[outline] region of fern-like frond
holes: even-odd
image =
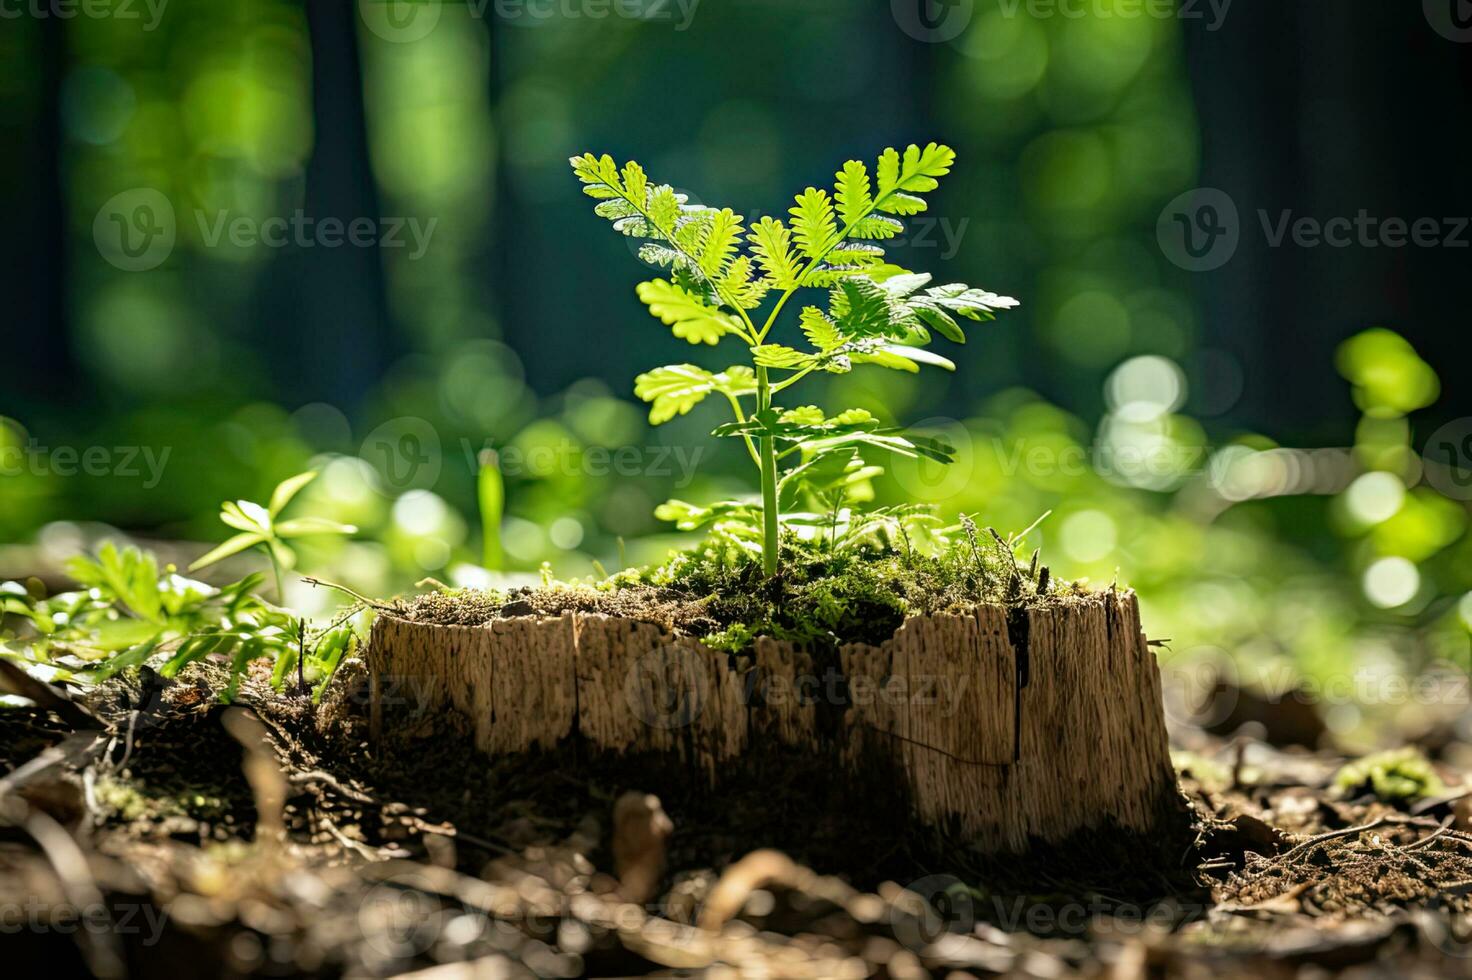
[[[840,218],[844,226],[854,226],[861,222],[867,214],[873,210],[873,201],[870,190],[870,181],[867,169],[861,161],[849,160],[836,175],[835,198]]]
[[[792,232],[803,255],[810,259],[820,260],[836,242],[837,232],[836,214],[826,191],[809,187],[796,197],[796,203],[790,210]]]
[[[802,352],[790,347],[778,344],[764,344],[751,348],[755,363],[763,367],[781,369],[799,369],[814,361],[813,355]]]
[[[835,323],[816,306],[807,306],[800,313],[800,328],[810,343],[821,352],[828,352],[842,345],[845,339]]]
[[[751,227],[748,237],[755,259],[773,288],[785,291],[799,286],[800,260],[792,249],[791,234],[781,221],[767,216]]]
[[[719,276],[733,257],[743,231],[742,217],[728,208],[709,212],[710,218],[699,252],[700,267],[710,276]]]
[[[683,287],[665,280],[658,279],[638,284],[637,291],[640,300],[648,306],[650,313],[672,328],[674,335],[693,344],[703,343],[713,345],[726,333],[743,334],[740,321],[728,314],[706,303],[702,296]]]
[[[712,392],[722,392],[735,396],[751,394],[755,389],[754,376],[751,367],[734,366],[720,373],[713,373],[694,365],[679,364],[666,366],[637,375],[634,394],[644,401],[651,403],[649,422],[655,425],[663,424],[678,415],[686,414]]]
[[[771,287],[770,281],[762,276],[754,276],[755,271],[751,257],[744,255],[737,255],[726,267],[719,282],[720,288],[743,309],[753,309],[760,305]]]

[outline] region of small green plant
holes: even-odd
[[[1355,795],[1368,791],[1385,802],[1407,801],[1440,794],[1447,788],[1424,755],[1412,746],[1370,754],[1346,764],[1334,776],[1334,785],[1344,794]]]
[[[654,183],[636,161],[620,167],[610,155],[583,154],[569,161],[586,194],[599,201],[594,210],[623,234],[645,240],[638,254],[645,261],[670,270],[670,277],[639,283],[636,294],[653,315],[692,345],[716,345],[729,336],[746,345],[751,361],[714,372],[684,362],[639,374],[634,392],[651,405],[650,422],[661,425],[716,394],[726,398],[735,420],[716,429],[714,435],[741,438],[760,476],[760,506],[730,500],[703,508],[672,500],[655,513],[687,530],[713,525],[740,540],[749,532],[768,576],[777,573],[782,512],[811,503],[811,513],[789,516],[785,523],[825,528],[834,547],[866,524],[843,505],[870,496],[866,483],[875,472],[859,455],[862,448],[950,463],[954,451],[943,443],[884,427],[868,411],[851,408],[830,416],[817,406],[781,408],[775,398],[813,372],[845,373],[862,364],[916,373],[922,363],[954,371],[954,363],[925,349],[933,331],[958,344],[966,339],[957,319],[991,320],[995,310],[1016,307],[1016,300],[959,283],[931,286],[929,277],[887,262],[881,242],[904,231],[903,218],[926,210],[925,195],[950,171],[955,155],[949,147],[933,143],[883,151],[872,176],[866,164],[851,159],[838,171],[833,192],[811,186],[796,196],[789,223],[767,215],[749,227],[730,209],[692,205],[669,185]],[[773,331],[793,294],[808,288],[827,290],[826,306],[804,305],[796,319],[807,344],[804,349],[772,342]],[[904,528],[916,515],[913,508],[883,514],[879,524]],[[756,313],[771,299],[764,320]]]
[[[9,617],[20,629],[0,631],[0,655],[45,681],[98,684],[129,668],[153,662],[164,678],[173,678],[188,664],[213,654],[228,659],[229,680],[220,700],[231,702],[250,662],[264,658],[274,661],[272,684],[279,691],[293,672],[316,682],[314,697],[318,698],[356,637],[344,618],[318,630],[255,593],[263,580],[259,572],[218,589],[180,575],[170,565],[161,572],[156,557],[149,552],[104,541],[95,557],[79,556],[68,562],[66,571],[80,588],[47,597],[39,583],[0,582],[0,618]]]
[[[196,571],[253,547],[259,547],[267,556],[273,569],[277,600],[284,600],[282,571],[295,565],[295,552],[286,542],[291,539],[320,534],[349,535],[356,533],[357,528],[318,517],[306,517],[283,521],[277,519],[296,494],[318,476],[317,471],[309,471],[286,479],[275,487],[266,506],[244,499],[222,504],[220,521],[240,532],[229,539],[190,565],[190,571]]]

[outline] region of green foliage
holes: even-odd
[[[936,188],[955,160],[950,147],[933,143],[883,151],[872,174],[862,161],[850,160],[836,173],[833,191],[809,186],[795,197],[787,222],[764,216],[748,229],[732,210],[691,205],[667,184],[654,184],[635,161],[621,167],[608,155],[583,154],[569,161],[586,194],[600,201],[594,209],[621,233],[646,240],[638,254],[647,261],[672,270],[672,277],[639,283],[636,293],[652,314],[690,344],[715,345],[732,336],[746,344],[752,364],[714,373],[690,364],[669,365],[639,375],[634,392],[651,406],[649,420],[656,425],[688,412],[714,391],[726,397],[735,419],[713,433],[741,439],[758,469],[762,491],[760,507],[735,500],[703,509],[675,500],[655,512],[685,528],[712,526],[740,541],[756,540],[767,575],[776,573],[780,527],[813,527],[813,513],[779,515],[779,508],[798,498],[820,505],[832,545],[865,538],[877,526],[902,528],[921,519],[907,508],[860,518],[844,505],[873,498],[862,491],[873,471],[858,454],[865,449],[950,462],[953,450],[939,441],[914,438],[853,409],[830,417],[814,406],[784,411],[773,398],[815,370],[842,374],[861,364],[914,373],[923,365],[955,370],[953,362],[926,349],[932,330],[956,344],[966,340],[957,319],[992,320],[995,310],[1016,307],[1016,300],[958,283],[929,287],[930,278],[885,261],[885,250],[872,242],[892,238],[905,229],[901,219],[928,207],[922,195]],[[800,288],[825,288],[828,306],[803,306],[797,321],[810,350],[768,341],[787,300]],[[750,314],[773,292],[779,294],[760,327]]]
[[[194,571],[208,566],[253,547],[260,547],[269,558],[274,572],[278,600],[284,596],[281,570],[295,567],[296,553],[286,542],[292,539],[320,534],[351,535],[358,531],[355,527],[318,517],[306,517],[283,521],[278,519],[282,511],[303,488],[317,477],[317,471],[309,471],[286,479],[275,487],[266,507],[247,500],[227,501],[221,506],[220,521],[240,532],[191,564],[189,570]]]
[[[1416,748],[1409,747],[1371,754],[1346,764],[1334,776],[1334,786],[1349,796],[1371,791],[1377,798],[1387,802],[1402,802],[1441,794],[1447,789],[1426,758]]]
[[[213,654],[227,660],[231,677],[220,699],[231,702],[250,663],[261,659],[274,660],[273,684],[280,690],[305,649],[303,674],[319,681],[315,695],[319,696],[354,639],[353,631],[340,622],[322,630],[309,630],[302,620],[255,594],[263,577],[257,573],[218,589],[179,575],[170,566],[161,576],[156,558],[150,553],[105,542],[94,557],[79,556],[68,563],[67,572],[81,588],[46,598],[39,587],[13,582],[0,583],[0,611],[18,620],[21,629],[0,635],[0,654],[47,679],[94,684],[146,663],[157,663],[160,675],[171,679],[190,663]],[[11,643],[23,650],[24,654],[6,649]]]

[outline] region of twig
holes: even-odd
[[[100,730],[107,727],[95,714],[73,701],[65,690],[35,678],[15,664],[4,658],[0,658],[0,689],[28,699],[43,709],[52,711],[77,730],[88,729]]]
[[[77,910],[102,908],[107,916],[103,895],[93,878],[87,857],[78,844],[62,825],[44,811],[21,800],[10,800],[4,815],[20,826],[33,838],[52,867],[67,901]],[[111,929],[96,930],[88,928],[76,930],[76,942],[87,966],[95,976],[109,980],[126,977],[126,968],[116,933]]]
[[[1335,839],[1355,836],[1388,825],[1416,825],[1425,826],[1428,822],[1435,826],[1440,826],[1433,821],[1396,814],[1386,814],[1366,824],[1323,833],[1299,844],[1284,854],[1280,860],[1287,861],[1312,848]]]
[[[378,611],[394,613],[400,612],[399,608],[372,600],[350,588],[339,584],[313,577],[303,577],[302,581],[308,585],[326,587],[343,593],[355,599],[359,602]]]

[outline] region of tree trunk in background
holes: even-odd
[[[30,78],[0,119],[7,146],[20,148],[19,152],[7,153],[0,167],[4,185],[16,192],[5,215],[11,231],[0,242],[0,265],[14,280],[6,292],[5,375],[0,414],[16,413],[25,421],[30,406],[47,406],[48,417],[57,409],[56,393],[82,391],[67,318],[67,293],[71,245],[62,150],[64,138],[61,108],[62,87],[67,69],[66,22],[56,16],[12,22],[5,30],[16,32],[9,44],[30,49],[31,56],[11,63],[22,78]],[[26,105],[19,100],[34,92],[35,102]]]
[[[283,250],[261,291],[266,308],[261,327],[271,344],[296,354],[280,359],[289,376],[278,376],[278,393],[290,406],[321,399],[351,413],[392,363],[400,348],[387,309],[380,248],[344,245]],[[318,222],[332,216],[346,222],[365,217],[379,224],[381,213],[368,144],[355,4],[331,0],[308,0],[306,7],[312,53],[314,148],[306,173],[305,213]]]
[[[1333,442],[1349,441],[1354,421],[1347,389],[1332,365],[1337,344],[1366,327],[1381,325],[1406,333],[1447,382],[1436,415],[1472,416],[1472,392],[1452,374],[1465,356],[1463,282],[1472,248],[1447,248],[1269,245],[1259,211],[1276,226],[1287,209],[1297,218],[1355,217],[1362,208],[1379,219],[1472,216],[1472,128],[1468,127],[1472,45],[1452,43],[1430,27],[1419,2],[1347,4],[1318,0],[1294,4],[1243,2],[1233,4],[1218,31],[1206,31],[1206,20],[1184,20],[1187,64],[1194,88],[1203,142],[1201,186],[1224,189],[1237,203],[1243,236],[1235,257],[1221,269],[1191,276],[1202,316],[1202,344],[1227,349],[1249,370],[1241,400],[1232,412],[1233,425]]]

